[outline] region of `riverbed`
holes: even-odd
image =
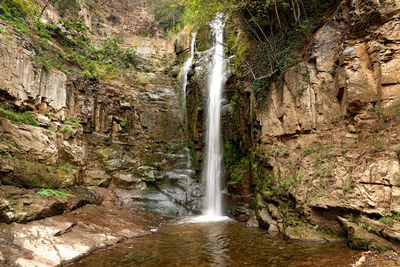
[[[190,266],[194,267],[201,266],[270,266],[277,267],[322,266],[326,267],[351,266],[359,259],[359,252],[350,249],[346,244],[338,243],[303,242],[284,239],[278,236],[273,236],[261,228],[249,228],[242,224],[232,221],[208,223],[185,223],[178,221],[164,226],[150,235],[128,240],[113,247],[96,251],[89,256],[68,266],[78,267],[123,266]]]

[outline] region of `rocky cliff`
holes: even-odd
[[[311,45],[309,59],[289,69],[285,75],[281,91],[273,84],[270,91],[268,106],[257,110],[256,115],[260,130],[255,160],[263,163],[262,170],[269,169],[270,179],[257,184],[257,208],[260,219],[272,228],[301,239],[308,239],[307,235],[294,230],[303,221],[341,235],[346,235],[354,247],[363,248],[373,247],[378,248],[390,247],[381,237],[393,241],[392,247],[397,247],[398,237],[398,221],[393,220],[399,211],[399,146],[399,90],[398,69],[400,56],[398,31],[400,6],[397,1],[343,1],[331,18],[315,35]],[[285,215],[273,214],[276,205]],[[289,214],[297,214],[292,219]]]
[[[178,49],[185,50],[189,44],[179,36],[167,41],[163,32],[157,25],[146,1],[110,1],[106,3],[95,1],[71,1],[67,7],[61,2],[48,6],[41,19],[45,29],[65,30],[67,26],[60,24],[62,20],[75,19],[78,13],[83,29],[88,29],[95,50],[106,37],[119,37],[117,52],[121,49],[133,49],[139,63],[133,72],[108,78],[85,74],[78,68],[82,63],[69,63],[61,67],[48,58],[50,65],[44,66],[37,60],[40,49],[30,29],[22,30],[9,21],[1,21],[0,50],[1,78],[0,83],[0,216],[2,241],[0,248],[8,265],[36,266],[41,264],[56,265],[80,256],[96,248],[114,243],[121,239],[145,233],[161,221],[147,214],[132,212],[139,210],[149,210],[172,215],[185,214],[198,210],[197,203],[192,198],[201,196],[201,189],[191,178],[195,174],[187,164],[186,144],[179,99],[179,90],[174,79],[168,76],[166,70],[175,59]],[[55,37],[43,33],[41,43],[60,48],[63,44]],[[40,222],[30,222],[40,219],[73,211],[87,204],[104,205],[96,209],[90,206],[65,216],[52,217]],[[13,222],[29,224],[12,226],[5,225]],[[37,237],[42,236],[51,241],[47,243]],[[107,222],[106,218],[113,218],[117,223]],[[94,219],[103,213],[104,220]],[[125,211],[117,212],[112,211],[123,207]],[[188,196],[185,186],[192,189]],[[0,252],[0,263],[5,260]],[[92,238],[85,238],[89,233],[93,234]],[[92,225],[87,229],[89,220]]]
[[[271,231],[279,231],[292,238],[312,240],[326,240],[347,238],[354,248],[398,249],[399,240],[399,194],[400,190],[399,161],[400,83],[399,78],[399,21],[400,5],[398,1],[372,1],[341,1],[332,15],[315,34],[303,53],[302,61],[289,68],[284,74],[281,82],[272,82],[269,87],[265,105],[257,105],[250,81],[234,76],[229,79],[225,93],[226,100],[223,104],[225,151],[225,177],[233,212],[240,220],[248,220],[252,214],[239,203],[246,202],[255,209],[260,224]],[[196,109],[193,127],[193,140],[197,145],[202,127],[195,118],[201,118],[201,109]],[[200,69],[196,67],[192,82],[199,86]],[[197,99],[201,91],[189,91],[190,99]]]

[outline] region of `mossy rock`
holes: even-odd
[[[319,227],[315,226],[302,222],[297,222],[290,225],[286,226],[283,234],[290,239],[308,241],[323,241],[332,242],[343,241],[346,239],[339,236],[332,232],[325,230],[319,228]]]
[[[344,218],[339,217],[339,219],[347,231],[347,237],[351,247],[354,249],[365,250],[374,250],[383,251],[398,250],[396,246],[383,238],[369,232],[365,229],[354,223]]]
[[[13,160],[8,163],[13,166],[11,171],[1,176],[0,181],[3,185],[9,185],[22,186],[28,188],[38,187],[53,188],[65,187],[74,185],[74,184],[77,179],[78,171],[73,169],[69,171],[63,170],[55,166],[48,166],[34,161],[20,160]]]

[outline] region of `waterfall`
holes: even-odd
[[[186,109],[186,91],[188,79],[188,73],[190,70],[193,62],[195,47],[196,37],[196,33],[192,33],[192,37],[190,49],[190,56],[186,61],[183,66],[181,72],[181,85],[182,91],[183,107],[185,111]]]
[[[221,105],[222,93],[226,78],[226,61],[224,54],[223,39],[225,22],[222,14],[218,14],[211,24],[212,31],[215,36],[215,43],[212,62],[209,76],[208,87],[207,120],[206,159],[206,163],[203,175],[206,183],[205,200],[205,207],[204,216],[210,220],[218,220],[218,218],[223,218],[222,203],[221,181],[222,171],[222,157],[221,118]]]
[[[185,124],[187,124],[186,103],[186,97],[188,78],[188,74],[192,66],[193,61],[194,57],[196,38],[196,33],[192,33],[192,36],[190,48],[190,56],[186,61],[183,66],[181,70],[181,79],[182,101],[183,113],[183,117],[185,121]],[[187,161],[187,168],[191,168],[192,167],[191,160],[190,151],[187,147],[186,153]],[[186,133],[186,140],[188,139],[187,132]]]

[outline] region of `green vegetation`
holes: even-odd
[[[64,133],[68,133],[69,134],[73,137],[75,136],[76,132],[74,132],[71,128],[67,127],[64,127],[63,129]]]
[[[257,0],[253,1],[241,0],[205,0],[201,1],[187,0],[180,0],[179,4],[185,6],[185,12],[183,16],[184,25],[191,25],[199,34],[199,39],[203,32],[207,32],[209,23],[217,13],[224,13],[227,18],[227,50],[229,54],[237,56],[232,59],[238,77],[251,81],[258,106],[267,104],[268,91],[272,81],[276,83],[278,89],[281,88],[284,74],[288,68],[301,62],[301,58],[309,55],[304,52],[304,47],[309,41],[316,30],[321,26],[337,4],[334,0]],[[302,72],[305,82],[309,81],[309,71]],[[298,90],[300,95],[303,90]]]
[[[387,214],[389,215],[384,216],[379,219],[379,222],[383,223],[390,227],[392,227],[395,221],[400,222],[400,212],[396,212],[398,213]]]
[[[34,126],[39,126],[38,122],[35,120],[34,116],[31,112],[17,113],[16,113],[12,111],[1,108],[0,109],[0,116],[6,117],[7,118],[21,123],[28,124]]]
[[[68,120],[64,121],[64,124],[73,126],[77,127],[81,129],[83,129],[83,125],[78,122],[77,122],[75,118],[71,118]]]
[[[303,156],[311,155],[312,160],[314,168],[317,172],[320,177],[332,177],[334,173],[333,171],[332,162],[333,159],[336,155],[332,148],[332,144],[328,142],[323,145],[320,141],[316,141],[309,144],[303,151]]]
[[[58,169],[62,170],[68,173],[70,173],[72,171],[73,167],[70,163],[66,162],[67,163],[60,164],[58,167]]]
[[[375,129],[370,129],[369,145],[371,149],[372,149],[375,151],[382,151],[384,148],[385,144],[384,140],[385,140],[385,130],[379,131]]]
[[[24,19],[28,17],[34,17],[38,16],[39,12],[39,9],[34,0],[3,0],[0,4],[0,16],[1,16],[7,19],[17,20],[18,19]]]
[[[179,0],[151,0],[150,3],[151,8],[155,14],[155,18],[158,23],[158,25],[166,31],[173,32],[177,32],[181,29],[182,21],[182,17],[184,12],[184,8],[182,5],[178,5]]]
[[[393,121],[397,123],[400,123],[400,99],[397,99],[387,107],[383,108],[380,104],[376,104],[375,108],[375,112],[379,122],[386,122]]]
[[[120,47],[121,41],[115,38],[113,39],[108,38],[101,40],[101,43],[95,46],[91,41],[89,29],[85,27],[82,21],[78,19],[74,20],[70,20],[66,18],[60,19],[59,24],[60,26],[52,24],[45,24],[40,21],[40,11],[34,0],[5,0],[0,3],[0,18],[16,29],[30,37],[35,47],[36,53],[34,57],[35,61],[41,65],[48,71],[53,67],[62,71],[67,74],[79,67],[86,78],[91,79],[111,79],[123,74],[131,75],[138,66],[140,60],[136,53],[132,48],[124,49]],[[63,17],[66,11],[71,11],[74,15],[73,8],[79,10],[79,3],[75,1],[53,1],[53,3]],[[2,33],[6,33],[3,29]]]
[[[355,182],[354,181],[350,175],[343,183],[343,185],[342,189],[344,194],[349,193],[353,193],[354,191]]]
[[[125,128],[127,124],[127,120],[126,119],[122,119],[124,120],[121,120],[120,125],[122,128]]]
[[[77,196],[61,191],[61,189],[50,189],[44,188],[39,191],[36,193],[42,197],[48,198],[51,197],[66,198],[75,197]]]

